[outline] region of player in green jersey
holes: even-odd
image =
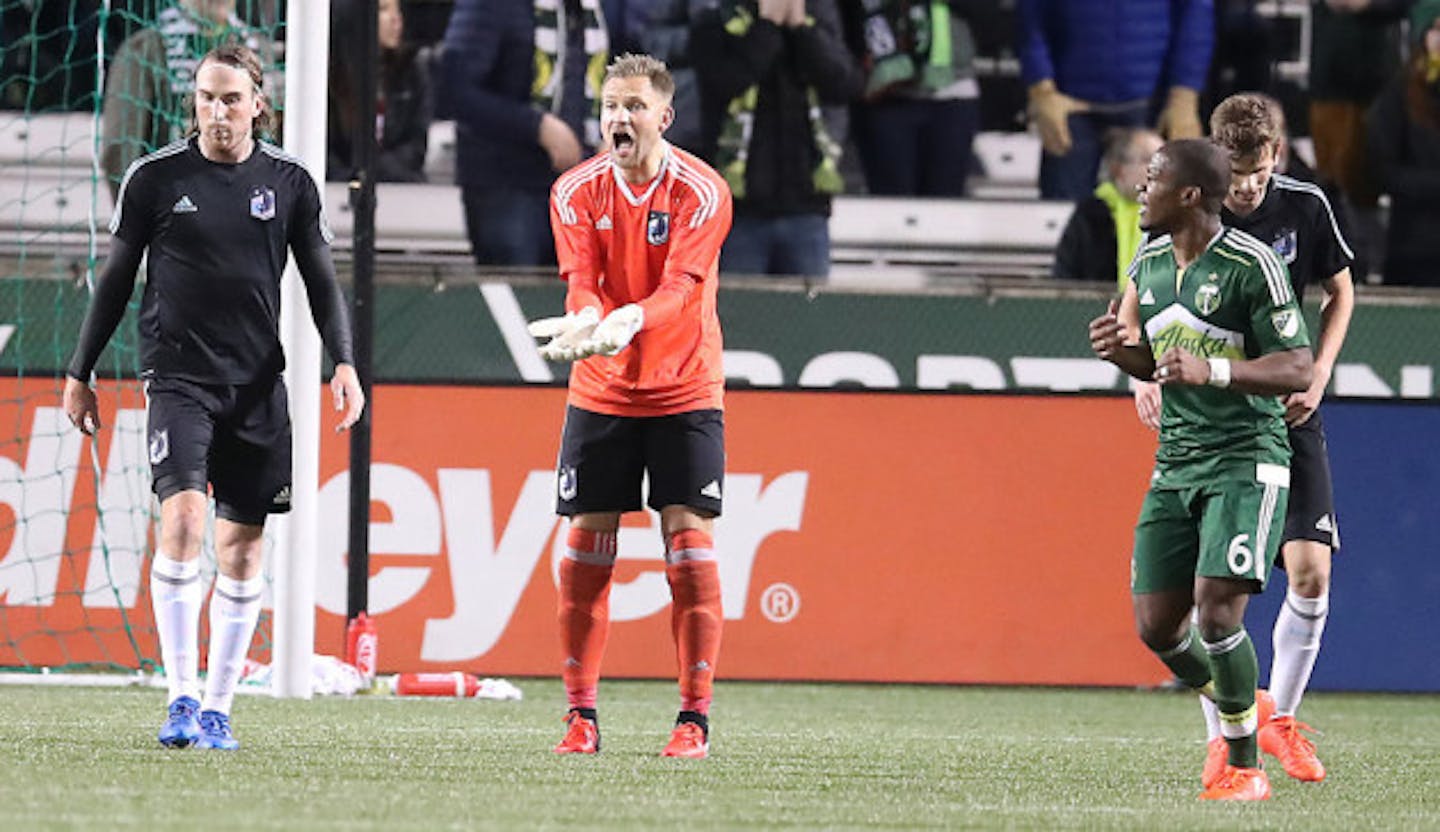
[[[1231,179],[1228,154],[1207,140],[1170,141],[1153,157],[1141,197],[1141,226],[1152,238],[1137,255],[1123,298],[1088,326],[1093,351],[1135,377],[1165,386],[1155,470],[1137,524],[1132,560],[1132,596],[1139,637],[1182,681],[1216,701],[1230,754],[1222,777],[1200,795],[1203,799],[1262,800],[1270,796],[1269,782],[1257,762],[1255,690],[1259,666],[1242,618],[1249,595],[1262,589],[1274,559],[1285,515],[1290,455],[1280,396],[1307,389],[1313,372],[1306,330],[1283,263],[1269,247],[1243,232],[1221,226],[1220,209]]]

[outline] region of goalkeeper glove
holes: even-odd
[[[551,338],[548,342],[539,347],[538,352],[544,358],[551,361],[570,361],[586,357],[594,351],[581,351],[582,344],[590,337],[600,322],[599,311],[594,307],[586,307],[576,312],[572,312],[560,317],[554,317],[537,320],[527,326],[529,333],[535,338]]]
[[[617,309],[608,314],[593,331],[589,338],[580,347],[587,354],[598,354],[608,356],[613,356],[626,347],[644,325],[644,312],[642,307],[633,303]]]

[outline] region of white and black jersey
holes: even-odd
[[[348,321],[329,255],[329,240],[316,181],[299,161],[266,142],[258,142],[248,159],[234,165],[207,160],[193,136],[138,159],[125,174],[112,222],[112,253],[93,300],[97,313],[90,315],[68,372],[80,380],[87,377],[120,316],[133,288],[135,267],[141,251],[148,251],[148,264],[139,322],[143,376],[178,378],[201,383],[239,385],[275,377],[285,366],[279,334],[281,276],[292,251],[302,274],[317,327],[333,362],[353,363]]]
[[[1353,263],[1354,255],[1342,233],[1333,207],[1321,188],[1315,184],[1278,174],[1271,177],[1265,198],[1253,212],[1245,216],[1236,215],[1228,207],[1222,209],[1222,223],[1242,230],[1272,247],[1287,265],[1296,298],[1303,300],[1305,286],[1326,280]]]
[[[1222,207],[1222,222],[1245,231],[1273,248],[1287,265],[1295,297],[1301,300],[1306,286],[1327,280],[1353,263],[1354,255],[1341,230],[1334,208],[1320,186],[1280,174],[1271,177],[1265,197],[1255,211],[1242,217]],[[1336,551],[1339,547],[1338,522],[1335,516],[1333,486],[1321,414],[1318,410],[1309,420],[1289,428],[1288,437],[1292,449],[1290,490],[1282,543],[1306,539],[1323,544]],[[1277,558],[1277,564],[1283,567],[1283,555]]]

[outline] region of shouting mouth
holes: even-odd
[[[635,146],[635,138],[631,133],[623,129],[612,132],[610,144],[613,153],[620,158],[627,158],[634,152]]]

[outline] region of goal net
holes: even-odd
[[[158,510],[149,488],[143,395],[138,382],[137,314],[139,290],[95,370],[104,428],[92,444],[69,425],[59,405],[63,376],[106,246],[114,192],[130,161],[183,135],[189,119],[187,95],[197,57],[227,38],[255,47],[272,71],[266,87],[282,91],[279,39],[283,0],[0,0],[0,322],[0,668],[154,670],[160,657],[149,608],[148,571]],[[251,656],[268,660],[270,624],[267,611]],[[203,569],[213,574],[213,552],[207,544]]]

